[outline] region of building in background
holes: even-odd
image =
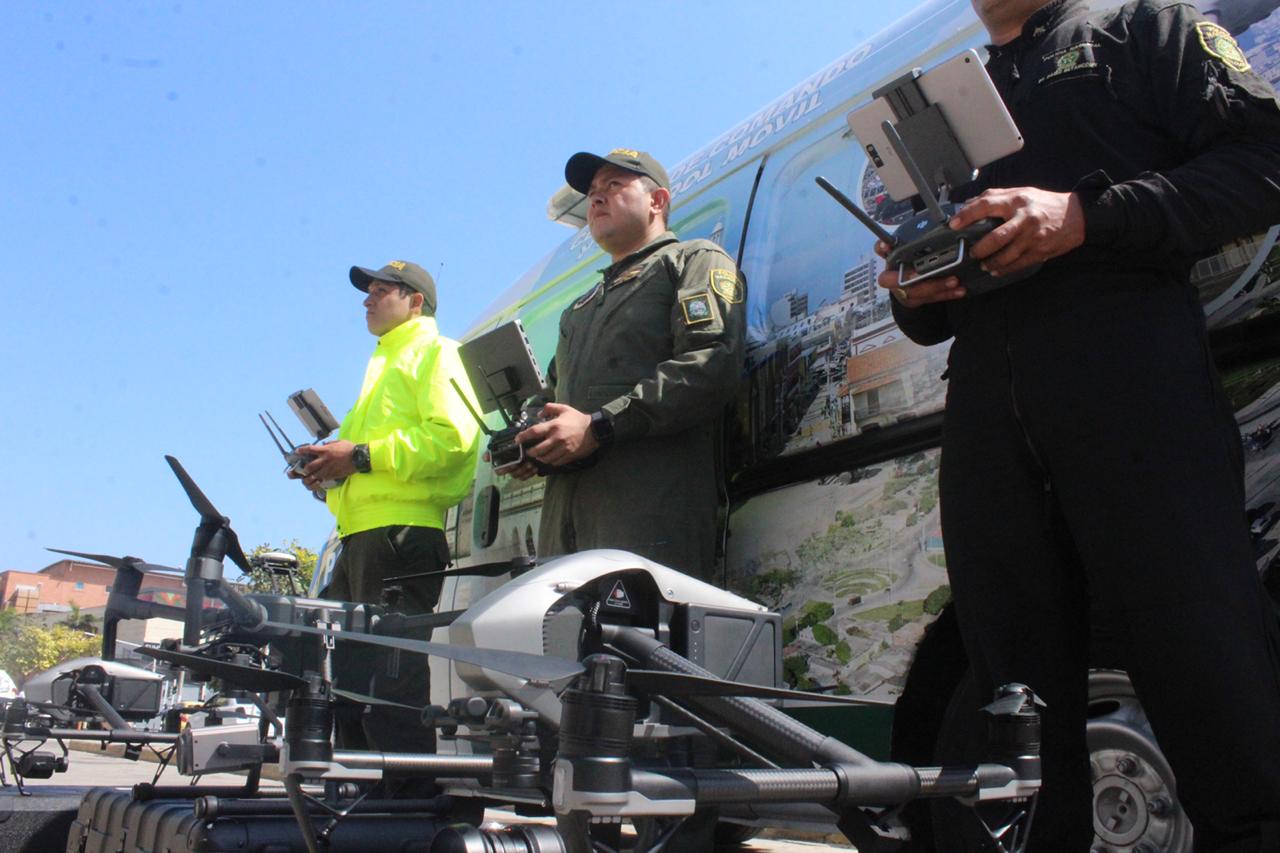
[[[105,606],[115,575],[115,569],[64,558],[35,572],[12,570],[0,572],[0,609],[14,609],[22,613],[67,612],[73,604],[79,607],[82,611]],[[146,577],[140,597],[170,603],[184,592],[183,576],[149,573]]]

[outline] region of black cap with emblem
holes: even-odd
[[[565,167],[565,178],[569,186],[581,193],[586,194],[596,173],[603,165],[612,164],[622,169],[648,177],[663,188],[670,189],[670,181],[665,169],[649,153],[628,149],[617,148],[604,157],[587,152],[579,152],[569,159]]]
[[[350,281],[359,290],[367,292],[371,282],[376,281],[405,285],[424,295],[423,315],[434,316],[437,302],[435,281],[423,268],[414,263],[397,260],[392,260],[376,271],[357,266],[351,267],[349,275]]]

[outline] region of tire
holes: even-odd
[[[1151,731],[1150,726],[1125,672],[1112,669],[1095,669],[1089,673],[1087,738],[1091,764],[1094,834],[1093,853],[1192,853],[1192,825],[1177,802],[1175,778]],[[941,765],[981,761],[985,747],[985,723],[976,710],[986,703],[968,672],[953,695],[938,738],[937,759]],[[968,853],[993,849],[979,837],[966,813],[967,808],[952,801],[940,800],[931,804],[937,853]]]
[[[1089,679],[1089,718],[1087,732],[1094,792],[1094,812],[1095,850],[1101,853],[1155,852],[1192,853],[1192,828],[1177,799],[1174,775],[1157,743],[1127,675],[1120,670],[1092,670]]]

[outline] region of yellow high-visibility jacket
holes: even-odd
[[[471,488],[479,449],[479,427],[449,380],[454,379],[478,410],[473,392],[457,354],[458,343],[439,335],[434,317],[415,316],[381,336],[370,359],[358,399],[341,423],[338,438],[369,445],[372,472],[350,474],[342,485],[328,491],[327,504],[335,516],[340,537],[390,524],[443,528],[446,511],[464,498]]]

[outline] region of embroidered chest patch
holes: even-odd
[[[1220,61],[1229,68],[1238,72],[1250,71],[1250,64],[1234,39],[1226,29],[1212,22],[1203,21],[1196,24],[1199,40],[1206,53]]]
[[[724,269],[715,269],[710,272],[710,288],[727,302],[734,304],[742,302],[744,295],[740,280],[733,271]]]
[[[680,298],[686,325],[696,325],[709,322],[714,318],[710,295],[707,291]]]
[[[1038,78],[1037,83],[1042,84],[1055,81],[1070,76],[1085,76],[1096,74],[1101,67],[1095,54],[1099,46],[1097,42],[1083,41],[1044,54],[1041,59],[1042,76]]]

